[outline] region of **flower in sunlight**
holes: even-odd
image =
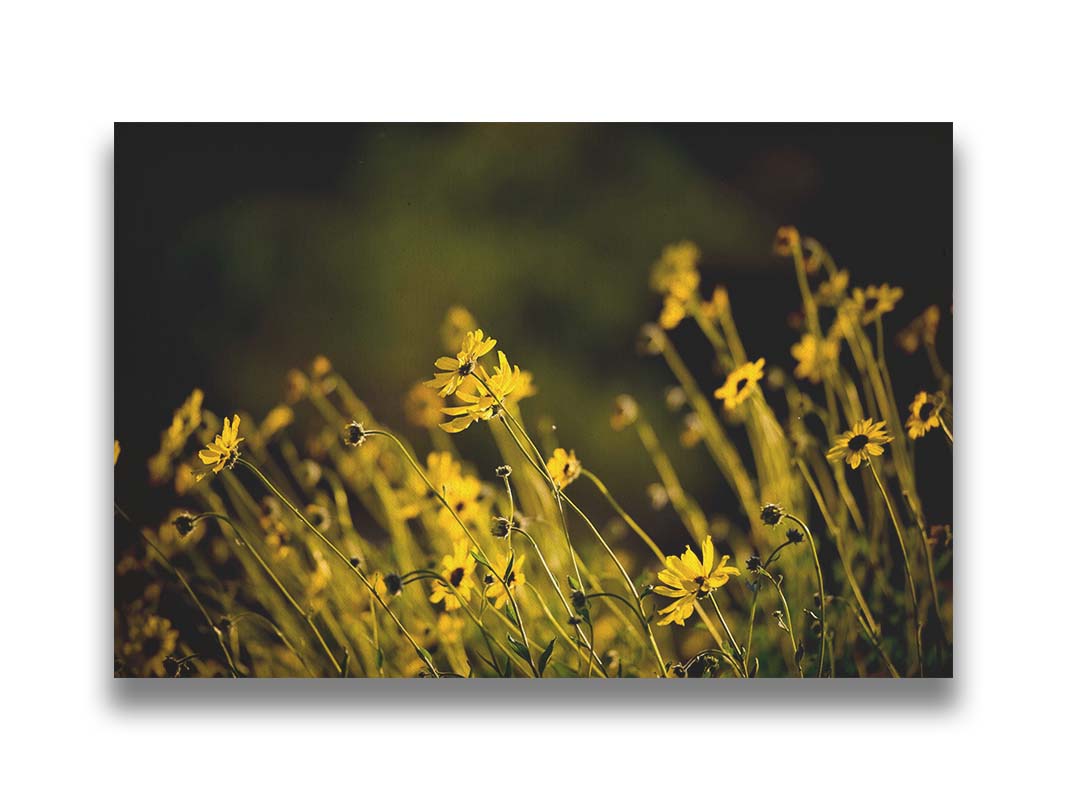
[[[233,420],[232,426],[229,418],[224,418],[222,433],[216,436],[213,442],[208,444],[206,448],[199,451],[198,455],[201,461],[216,475],[226,468],[232,469],[239,456],[238,444],[244,439],[237,436],[241,418],[235,414]],[[202,479],[206,474],[206,470],[198,474],[198,480]]]
[[[740,576],[740,569],[726,565],[730,556],[724,555],[716,564],[713,544],[710,537],[705,537],[702,544],[702,558],[698,558],[688,545],[682,556],[667,556],[666,568],[658,573],[659,584],[654,589],[655,593],[674,600],[658,612],[664,618],[657,623],[662,626],[674,623],[684,626],[686,620],[692,615],[697,601],[703,599],[712,591],[725,585],[731,576]]]
[[[573,449],[569,452],[561,448],[556,448],[546,465],[550,476],[557,486],[562,489],[569,485],[578,478],[581,472],[581,463],[578,459]]]
[[[909,416],[905,424],[909,438],[916,439],[921,437],[931,430],[941,425],[940,412],[944,402],[944,397],[938,393],[932,395],[920,390],[915,396],[909,407]]]
[[[510,571],[506,575],[504,569],[497,568],[497,572],[503,577],[507,584],[507,589],[514,594],[517,589],[526,584],[526,577],[522,570],[526,555],[519,555],[512,565]],[[492,601],[497,609],[501,609],[508,601],[508,594],[502,582],[496,579],[492,574],[487,574],[485,580],[485,595],[487,599]]]
[[[721,387],[714,392],[714,397],[724,400],[724,405],[727,410],[734,409],[744,402],[755,390],[759,380],[763,378],[763,369],[765,365],[765,359],[761,358],[754,362],[747,362],[730,373]]]
[[[827,454],[827,459],[831,461],[843,460],[854,469],[858,468],[862,461],[873,456],[880,456],[884,451],[883,445],[893,440],[887,433],[884,421],[875,422],[870,418],[855,423],[851,430],[839,436]]]
[[[466,332],[461,346],[454,358],[445,356],[435,360],[435,366],[438,371],[433,379],[426,381],[425,385],[438,391],[440,396],[446,397],[456,392],[463,380],[474,372],[478,359],[492,350],[496,343],[495,339],[487,337],[481,329]]]
[[[475,559],[470,555],[467,543],[457,543],[453,552],[444,556],[441,563],[441,573],[444,579],[434,581],[429,600],[434,603],[443,602],[446,611],[458,610],[462,604],[460,598],[464,601],[469,601],[474,585],[473,577],[476,566]]]

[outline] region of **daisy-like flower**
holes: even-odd
[[[909,407],[910,414],[905,424],[909,438],[914,439],[922,437],[929,431],[940,426],[940,411],[944,403],[944,398],[939,394],[931,395],[924,391],[919,391]]]
[[[791,354],[798,362],[793,373],[799,378],[806,379],[813,383],[819,383],[838,360],[840,349],[840,340],[835,338],[831,339],[824,339],[818,342],[813,334],[804,334],[799,343],[793,345],[790,350]]]
[[[840,270],[826,281],[819,285],[814,295],[814,299],[819,306],[833,307],[839,304],[846,295],[850,277],[848,270]]]
[[[460,476],[449,482],[443,492],[445,499],[465,526],[469,527],[486,518],[487,514],[480,499],[482,495],[482,483],[478,478],[471,476]],[[440,507],[438,511],[438,525],[450,534],[453,541],[463,541],[466,535],[462,527],[448,508]]]
[[[876,423],[871,419],[865,419],[854,424],[851,430],[840,435],[826,455],[829,461],[844,460],[855,470],[865,458],[881,455],[884,451],[884,445],[892,440],[885,429],[886,424],[883,420]]]
[[[233,468],[239,455],[238,444],[245,440],[237,436],[241,418],[235,414],[233,420],[232,426],[229,418],[224,418],[222,434],[216,435],[214,442],[208,444],[206,448],[199,451],[198,455],[201,461],[213,472],[217,474],[225,468]],[[197,476],[198,481],[205,477],[207,469]]]
[[[497,609],[501,609],[508,601],[508,596],[501,582],[491,574],[486,576],[485,581],[486,586],[485,593],[486,598],[492,601]],[[512,592],[526,583],[526,578],[522,570],[526,555],[519,555],[512,566],[510,575],[504,575],[504,569],[499,567],[496,571],[509,581],[507,588]]]
[[[474,584],[473,579],[476,563],[465,543],[457,543],[453,553],[443,556],[440,569],[445,581],[435,580],[430,596],[430,601],[434,603],[443,601],[446,612],[461,609],[460,597],[469,602]]]
[[[731,410],[737,407],[747,399],[755,390],[757,383],[763,376],[763,368],[765,364],[765,359],[761,358],[754,362],[748,362],[734,370],[728,375],[724,384],[713,393],[715,397],[723,400],[726,409]]]
[[[179,408],[174,411],[171,423],[167,430],[162,433],[159,451],[149,459],[148,465],[151,483],[158,485],[168,480],[172,473],[174,459],[180,455],[184,448],[190,435],[198,428],[202,420],[201,411],[203,392],[197,388],[189,396]]]
[[[556,448],[546,465],[550,476],[556,485],[561,489],[565,488],[578,478],[581,472],[581,463],[577,458],[573,449],[569,452],[561,448]]]
[[[859,316],[861,325],[867,325],[886,313],[893,310],[896,304],[903,297],[903,289],[896,287],[890,287],[887,283],[880,286],[869,286],[865,289],[854,288],[852,298],[852,304]]]
[[[438,391],[440,397],[446,397],[456,392],[463,380],[474,372],[478,359],[491,351],[496,344],[496,340],[485,336],[481,328],[474,331],[468,331],[464,337],[462,345],[455,357],[440,357],[435,362],[435,367],[441,372],[436,372],[434,378],[425,382],[425,385]]]
[[[684,241],[679,243],[666,246],[659,259],[652,267],[650,281],[651,288],[664,296],[664,304],[658,320],[660,326],[665,330],[674,329],[689,313],[688,303],[699,287],[700,276],[695,266],[700,257],[700,251],[693,242]]]
[[[673,623],[684,626],[686,619],[692,615],[696,602],[705,598],[710,592],[726,584],[730,576],[740,576],[740,569],[726,565],[730,556],[723,555],[716,565],[713,543],[710,537],[706,537],[702,544],[702,559],[698,558],[688,545],[682,556],[667,556],[666,568],[657,574],[661,584],[654,588],[655,593],[674,599],[670,604],[657,612],[664,617],[657,624],[663,626]]]
[[[516,367],[512,367],[503,351],[498,351],[498,363],[492,376],[487,376],[482,369],[479,373],[486,385],[477,384],[473,393],[460,390],[456,392],[456,396],[463,404],[441,409],[444,414],[454,418],[448,422],[442,423],[438,426],[450,433],[457,433],[467,429],[472,423],[491,419],[501,411],[498,401],[502,402],[519,388],[522,381],[522,372]]]
[[[699,248],[692,242],[684,241],[676,244],[667,245],[659,258],[652,268],[650,278],[650,288],[661,294],[674,296],[681,300],[688,299],[696,290],[699,285],[699,274],[695,266],[700,258]]]

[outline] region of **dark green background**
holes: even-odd
[[[647,271],[664,244],[688,237],[702,248],[705,291],[718,281],[730,287],[737,321],[750,354],[792,369],[786,314],[799,306],[791,262],[770,255],[775,228],[786,222],[821,240],[859,283],[887,281],[905,287],[905,300],[888,321],[893,332],[930,303],[950,306],[952,273],[952,131],[949,125],[219,125],[116,125],[115,184],[115,426],[125,451],[116,476],[118,494],[136,514],[159,514],[168,501],[165,491],[148,489],[144,466],[172,412],[194,385],[205,389],[207,406],[222,414],[242,407],[260,416],[279,400],[286,370],[324,352],[387,423],[403,427],[402,396],[411,384],[430,375],[443,313],[450,304],[465,304],[518,365],[533,371],[541,393],[526,404],[528,418],[551,415],[564,445],[572,446],[634,507],[645,506],[644,487],[654,475],[632,433],[613,434],[606,423],[611,398],[628,390],[645,405],[706,511],[733,510],[703,452],[682,453],[676,444],[677,421],[663,411],[662,389],[671,379],[662,363],[635,355],[635,330],[658,314],[659,300],[647,290]],[[951,460],[944,448],[932,449],[920,478],[932,522],[947,521],[951,511]],[[687,322],[675,337],[702,383],[718,385],[699,333]],[[893,356],[895,386],[902,398],[929,380],[920,356],[908,358]],[[485,430],[464,434],[460,447],[480,461],[485,472],[496,463]],[[951,320],[946,316],[940,354],[951,369]]]

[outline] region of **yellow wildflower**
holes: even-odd
[[[865,289],[854,288],[852,298],[852,308],[859,315],[861,325],[867,325],[893,309],[903,295],[903,290],[897,287],[890,287],[887,283],[880,286],[869,286]]]
[[[467,544],[462,542],[455,545],[454,553],[443,556],[440,569],[445,581],[435,580],[430,596],[430,601],[435,603],[444,601],[445,611],[458,610],[461,606],[460,598],[469,602],[474,584],[472,580],[476,566],[475,560],[470,554]]]
[[[468,331],[455,357],[440,357],[435,362],[435,367],[441,372],[436,372],[434,378],[425,382],[426,386],[437,390],[442,398],[454,393],[465,378],[473,373],[477,365],[477,360],[492,350],[496,343],[495,339],[486,337],[482,329]]]
[[[743,403],[755,390],[758,382],[763,376],[763,368],[765,364],[765,359],[761,358],[754,362],[748,362],[734,370],[728,375],[724,384],[713,393],[715,397],[723,400],[726,409],[731,410]]]
[[[791,347],[791,354],[798,362],[794,371],[796,377],[806,379],[813,383],[818,383],[832,370],[838,359],[840,350],[840,342],[837,338],[817,341],[813,334],[804,334],[800,342]]]
[[[170,478],[174,458],[180,455],[186,444],[189,437],[199,426],[202,420],[201,410],[204,393],[197,387],[174,413],[169,427],[161,436],[160,450],[150,458],[148,464],[151,483],[159,485]]]
[[[461,389],[456,392],[456,396],[463,404],[458,406],[443,408],[441,412],[454,418],[450,421],[439,425],[445,432],[457,433],[466,429],[474,422],[488,420],[500,413],[499,403],[514,393],[519,386],[521,370],[510,365],[504,351],[498,351],[499,366],[495,367],[492,377],[485,375],[483,370],[480,374],[486,385],[477,384],[472,394]]]
[[[573,449],[569,453],[562,448],[556,448],[546,465],[550,476],[557,486],[562,489],[569,485],[578,478],[581,472],[581,463],[577,458]]]
[[[814,298],[817,304],[821,306],[832,307],[837,305],[845,298],[849,282],[849,272],[845,270],[840,270],[826,281],[820,284],[815,293]]]
[[[482,488],[481,481],[472,476],[459,476],[447,484],[443,494],[450,507],[455,513],[455,517],[447,508],[441,507],[438,512],[438,524],[455,540],[461,540],[466,535],[463,530],[463,525],[470,526],[488,517],[481,502]],[[463,522],[462,526],[456,520],[456,515]]]
[[[940,411],[944,403],[944,397],[939,393],[931,395],[924,391],[919,391],[909,407],[910,414],[905,424],[909,438],[914,439],[922,437],[929,431],[940,426]]]
[[[659,259],[652,267],[650,279],[650,287],[658,293],[671,296],[682,302],[689,299],[697,290],[700,278],[696,265],[700,257],[700,252],[696,245],[687,240],[679,243],[665,246]]]
[[[881,455],[884,451],[883,445],[893,440],[887,433],[884,420],[874,423],[873,419],[866,419],[855,423],[851,430],[842,434],[827,453],[828,461],[843,460],[854,469],[858,468],[862,460]]]
[[[222,434],[216,436],[214,442],[208,444],[206,448],[199,451],[198,455],[201,461],[213,472],[217,474],[225,468],[233,468],[239,455],[238,445],[244,439],[237,436],[241,418],[235,413],[232,426],[228,417],[224,419]],[[201,480],[206,474],[206,470],[198,474],[197,481]]]
[[[674,599],[670,604],[657,612],[665,618],[657,623],[662,626],[674,623],[684,626],[686,619],[693,614],[696,601],[706,598],[709,592],[726,584],[730,576],[738,576],[741,572],[735,567],[726,566],[730,556],[724,555],[716,565],[713,543],[710,537],[705,537],[702,546],[702,558],[698,559],[689,546],[681,556],[667,556],[666,568],[657,574],[661,584],[653,588],[656,594]]]
[[[510,574],[504,574],[504,569],[507,565],[497,569],[498,573],[507,580],[507,587],[512,593],[527,582],[522,569],[526,555],[519,555],[512,566]],[[501,581],[497,580],[493,575],[489,574],[485,579],[486,588],[485,593],[486,598],[492,601],[497,609],[501,609],[508,601],[508,596]]]

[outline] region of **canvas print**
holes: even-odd
[[[950,125],[494,124],[210,125],[121,123],[115,134],[114,675],[126,678],[346,678],[789,679],[951,677],[953,661],[952,129]]]

